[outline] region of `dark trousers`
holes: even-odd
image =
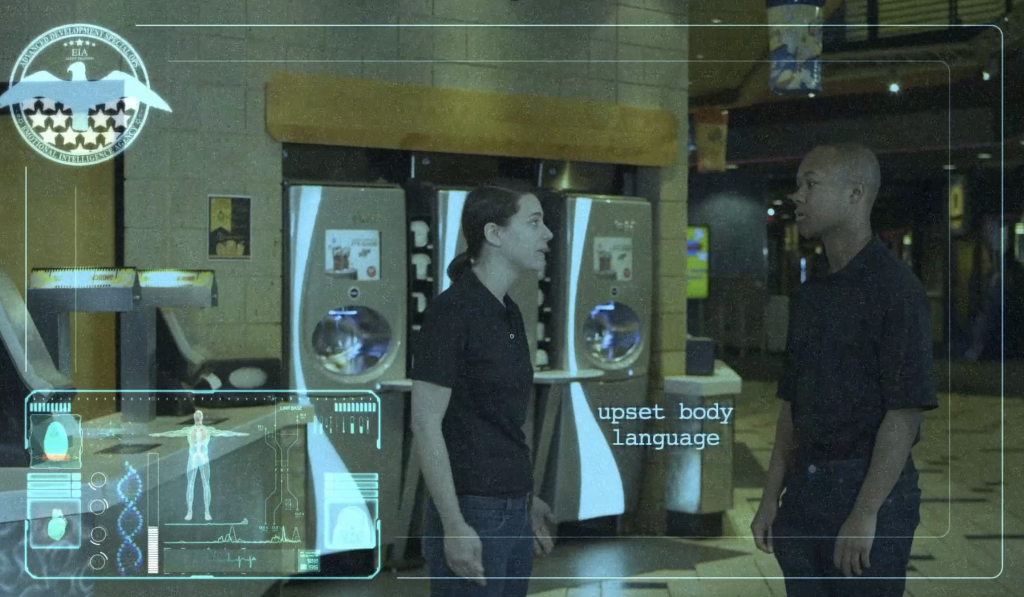
[[[528,590],[529,580],[532,573],[534,553],[534,540],[529,518],[530,496],[509,499],[460,495],[458,499],[461,514],[465,520],[479,535],[482,545],[482,557],[486,586],[479,586],[474,581],[457,577],[447,565],[444,553],[444,532],[440,516],[432,499],[428,499],[426,510],[426,525],[423,544],[431,581],[430,597],[526,597]]]
[[[860,576],[845,577],[834,565],[833,559],[837,536],[852,510],[868,470],[869,461],[864,459],[799,464],[787,477],[780,507],[772,527],[774,553],[784,575],[788,597],[853,597],[902,597],[905,589],[907,568],[915,530],[919,524],[921,495],[916,470],[911,460],[877,514],[877,524],[869,558],[871,568],[863,568]]]

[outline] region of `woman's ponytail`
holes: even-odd
[[[467,251],[464,251],[456,256],[452,261],[447,268],[447,274],[453,283],[457,281],[472,265],[472,259]]]

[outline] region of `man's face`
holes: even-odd
[[[194,414],[194,420],[196,424],[200,424],[202,423],[203,415],[201,411],[196,411]]]
[[[818,148],[809,153],[802,162],[797,174],[797,191],[790,196],[795,203],[796,223],[801,235],[808,239],[818,239],[845,221],[850,215],[847,186],[834,151],[828,148]]]

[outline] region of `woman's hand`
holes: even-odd
[[[778,508],[777,502],[762,500],[750,526],[755,542],[757,548],[766,553],[773,553],[772,537],[771,528],[777,514]]]
[[[555,525],[556,523],[552,512],[549,506],[539,498],[534,496],[530,511],[531,524],[535,540],[535,555],[544,555],[549,553],[553,550],[554,544],[547,524]]]
[[[482,561],[482,544],[478,534],[469,524],[462,522],[445,531],[444,544],[445,557],[449,568],[458,576],[469,579],[475,579],[480,586],[486,586]]]

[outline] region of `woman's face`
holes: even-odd
[[[518,212],[511,218],[507,226],[501,229],[502,242],[499,250],[508,260],[523,270],[542,272],[546,265],[546,255],[549,251],[548,242],[554,236],[543,222],[543,209],[536,195],[528,194],[520,199]]]

